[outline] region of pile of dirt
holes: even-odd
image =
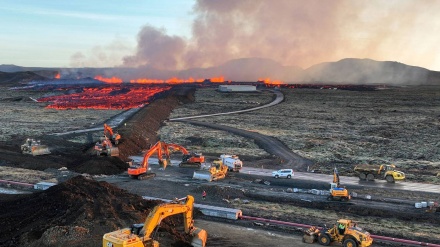
[[[139,196],[130,193],[105,182],[98,182],[81,176],[77,176],[61,184],[52,187],[45,191],[24,196],[6,197],[0,199],[0,217],[2,224],[0,224],[0,246],[97,246],[102,245],[102,237],[104,233],[112,231],[129,226],[134,223],[142,223],[150,211],[159,202],[144,200]],[[178,232],[174,226],[183,224],[182,218],[177,215],[165,219],[161,225],[160,235],[165,236],[160,241],[172,240],[168,244],[176,246],[189,246],[187,236],[182,232]]]
[[[121,143],[118,145],[119,149],[119,156],[122,160],[127,161],[129,156],[138,154],[142,151],[149,148],[153,145],[160,139],[157,133],[164,121],[168,119],[170,114],[176,106],[194,101],[195,87],[176,87],[170,92],[168,97],[157,100],[142,110],[126,121],[124,125],[117,129],[122,137]]]

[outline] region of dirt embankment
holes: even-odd
[[[119,228],[127,227],[134,223],[142,223],[148,214],[159,202],[143,200],[142,197],[129,193],[105,182],[99,182],[85,178],[81,176],[77,176],[57,186],[52,187],[45,191],[28,195],[16,196],[5,196],[0,199],[0,218],[2,222],[0,226],[0,246],[25,246],[29,247],[46,246],[87,246],[93,247],[102,245],[102,237],[104,233],[113,231]],[[187,236],[173,227],[182,225],[182,217],[173,217],[166,218],[161,225],[161,241],[170,246],[189,246]]]

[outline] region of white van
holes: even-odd
[[[280,170],[272,172],[272,176],[276,178],[287,178],[289,179],[293,177],[294,175],[294,173],[292,169],[280,169]]]

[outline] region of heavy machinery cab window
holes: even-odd
[[[131,233],[134,234],[138,235],[139,236],[141,235],[141,231],[144,225],[145,224],[133,224],[131,228]]]

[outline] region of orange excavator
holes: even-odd
[[[182,161],[179,165],[179,167],[183,167],[200,168],[201,164],[205,162],[205,157],[200,153],[190,152],[182,146],[175,144],[173,144],[165,143],[165,147],[164,149],[168,159],[169,159],[170,155],[170,149],[174,150],[175,151],[181,151],[183,155],[182,160]]]
[[[169,158],[165,160],[163,159],[164,149],[165,143],[160,141],[159,141],[149,149],[145,154],[142,162],[138,164],[134,164],[134,162],[130,162],[130,166],[128,169],[128,173],[130,177],[135,178],[141,180],[153,177],[155,176],[155,173],[153,173],[149,172],[149,169],[148,160],[150,156],[157,152],[158,159],[161,166],[165,168],[167,165]]]
[[[121,138],[120,134],[113,131],[113,129],[108,125],[104,123],[104,136],[111,140],[111,142],[115,144],[115,145],[119,145],[118,144]]]

